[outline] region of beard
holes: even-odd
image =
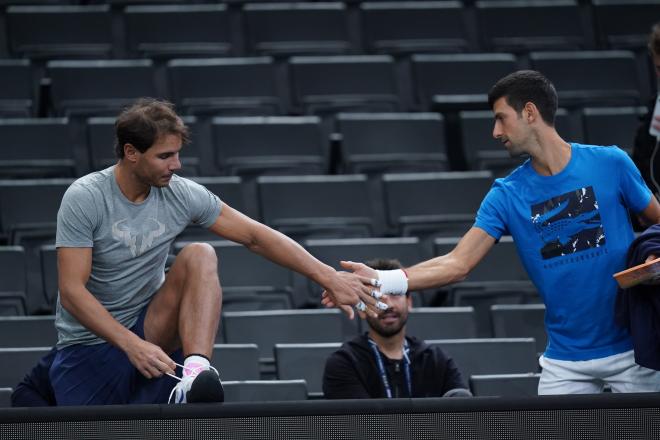
[[[408,315],[407,311],[402,313],[395,313],[398,319],[395,323],[387,324],[383,323],[381,317],[382,317],[389,312],[385,310],[378,318],[374,318],[367,316],[367,321],[370,327],[374,332],[383,337],[391,337],[396,335],[400,333],[405,325],[407,321]]]

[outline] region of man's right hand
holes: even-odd
[[[176,367],[175,363],[159,346],[142,339],[136,335],[123,349],[133,366],[144,376],[149,379],[160,377],[164,374],[174,374]]]

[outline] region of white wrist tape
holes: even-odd
[[[381,293],[391,295],[405,295],[408,289],[408,280],[404,271],[400,269],[395,270],[384,270],[386,271],[377,270],[378,276],[378,280],[380,281],[381,285],[380,289]]]

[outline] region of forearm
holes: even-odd
[[[464,280],[468,273],[468,268],[453,257],[451,253],[425,261],[404,270],[408,276],[408,288],[410,291],[421,290],[438,287],[458,282]]]
[[[127,345],[138,336],[119,323],[100,303],[84,286],[61,289],[61,300],[62,306],[82,324],[86,328],[104,340],[117,347],[125,351]]]
[[[308,252],[299,244],[285,235],[264,225],[259,224],[256,228],[251,241],[245,245],[252,251],[280,265],[284,266],[301,274],[309,278],[325,288],[329,287],[328,283],[330,278],[334,276],[337,272],[332,267],[319,261]]]

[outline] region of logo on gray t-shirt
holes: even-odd
[[[165,225],[161,222],[154,218],[148,218],[146,222],[141,222],[137,224],[132,224],[130,219],[126,218],[115,222],[112,226],[112,234],[115,239],[125,244],[130,250],[133,257],[141,255],[152,247],[155,238],[160,237],[165,231]]]

